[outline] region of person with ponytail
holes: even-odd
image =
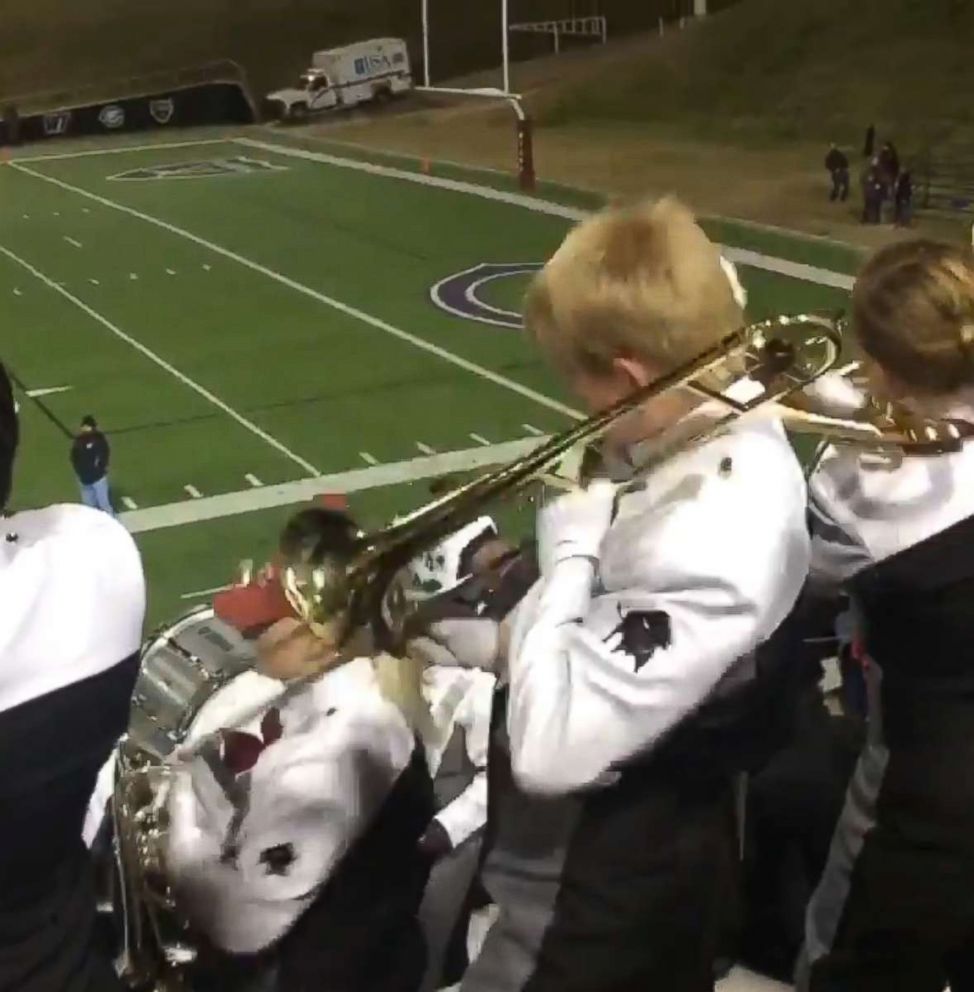
[[[826,869],[808,910],[805,951],[799,966],[799,987],[814,992],[940,992],[949,982],[954,992],[970,989],[974,968],[974,751],[974,441],[966,441],[956,452],[932,457],[884,457],[847,450],[829,450],[810,479],[810,516],[813,539],[812,576],[819,582],[843,585],[851,596],[864,652],[869,712],[868,737],[851,782]],[[956,422],[967,435],[974,420],[974,257],[969,248],[914,239],[879,251],[864,267],[853,292],[853,332],[873,394],[919,414]]]

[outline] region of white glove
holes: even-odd
[[[598,560],[603,539],[611,523],[617,486],[605,480],[596,480],[586,488],[568,494],[542,509],[538,521],[538,553],[542,575],[548,575],[557,563],[569,558],[581,557]]]
[[[490,672],[497,670],[501,648],[500,625],[497,621],[485,618],[443,619],[430,626],[427,636],[412,639],[409,643],[409,653],[430,664],[448,667],[475,668]]]

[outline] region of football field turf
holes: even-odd
[[[93,413],[111,438],[113,498],[146,557],[152,621],[172,617],[228,581],[239,559],[265,557],[293,506],[324,491],[350,491],[358,519],[370,526],[426,501],[428,480],[448,472],[510,458],[572,419],[571,402],[515,327],[518,302],[532,268],[549,256],[580,211],[575,205],[524,199],[504,188],[504,178],[378,166],[259,131],[254,137],[180,141],[125,150],[113,145],[41,158],[19,157],[0,167],[0,356],[16,379],[24,436],[14,495],[15,509],[78,499],[67,457],[71,434],[83,414]],[[736,253],[755,316],[843,305],[853,259],[832,246],[715,223],[714,230]]]

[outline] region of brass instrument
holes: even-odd
[[[117,869],[114,897],[121,924],[121,948],[116,968],[127,987],[156,992],[188,992],[189,986],[185,971],[197,958],[196,948],[181,920],[167,878],[163,855],[166,818],[167,780],[172,771],[126,736],[117,747],[114,793],[111,806],[114,830],[114,853]]]
[[[301,619],[324,640],[339,648],[353,631],[370,624],[381,648],[394,649],[401,641],[407,610],[405,600],[392,589],[393,602],[386,599],[393,578],[412,558],[473,519],[485,504],[514,492],[550,473],[568,454],[601,438],[609,428],[659,395],[674,389],[689,389],[713,401],[722,411],[693,434],[658,452],[660,462],[691,445],[705,441],[726,428],[734,420],[787,400],[833,368],[840,356],[843,326],[838,318],[815,315],[780,316],[754,324],[733,333],[708,350],[601,412],[557,435],[516,461],[480,476],[375,533],[359,533],[350,548],[342,549],[303,530],[299,538],[282,540],[283,565],[280,576],[288,600]],[[761,385],[754,399],[734,399],[727,388],[732,382],[748,378]]]

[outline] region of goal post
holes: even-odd
[[[488,99],[504,102],[512,109],[516,119],[516,165],[520,188],[526,191],[534,191],[536,187],[536,174],[534,156],[533,123],[524,108],[521,96],[495,88],[461,88],[424,86],[416,88],[416,92],[454,97]]]

